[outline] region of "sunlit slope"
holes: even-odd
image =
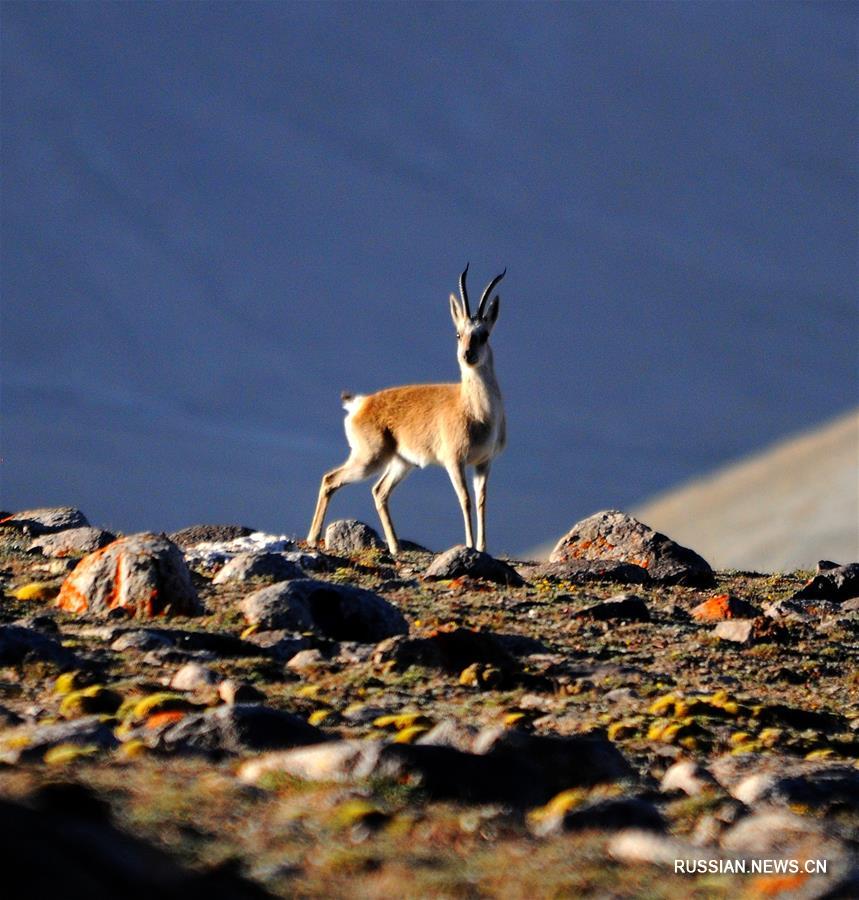
[[[859,560],[859,411],[854,411],[814,430],[783,441],[762,452],[655,498],[632,511],[636,517],[702,554],[715,567],[769,571],[807,568],[824,558],[844,563]]]

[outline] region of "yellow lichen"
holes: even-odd
[[[59,592],[59,586],[46,582],[31,582],[22,586],[13,592],[12,596],[21,601],[28,601],[32,600],[43,601],[54,599]]]
[[[93,744],[83,745],[68,743],[63,743],[57,745],[46,751],[43,758],[45,763],[51,765],[64,765],[85,758],[91,757],[98,753],[99,747]]]
[[[426,725],[415,725],[398,731],[394,739],[394,743],[412,743],[421,735],[430,730]]]

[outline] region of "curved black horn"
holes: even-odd
[[[489,299],[491,294],[495,287],[506,274],[506,266],[504,271],[495,277],[489,284],[483,293],[480,302],[477,315],[478,319],[483,317],[485,306]]]
[[[470,263],[467,263],[465,268],[459,278],[460,295],[463,303],[466,315],[470,318],[471,316],[466,285],[466,278],[469,266]]]

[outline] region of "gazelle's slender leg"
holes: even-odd
[[[465,478],[465,466],[457,462],[445,466],[459,500],[463,515],[465,528],[466,546],[474,547],[471,516],[471,501]]]
[[[319,541],[328,505],[333,494],[343,485],[363,480],[378,470],[381,464],[379,461],[367,462],[355,460],[350,457],[343,465],[325,473],[322,479],[315,512],[307,540],[308,544],[315,545]]]
[[[372,489],[375,505],[381,521],[390,552],[396,556],[399,551],[399,543],[388,511],[388,499],[393,490],[410,472],[413,466],[401,457],[395,455],[382,476]]]
[[[486,547],[485,515],[486,511],[486,489],[491,466],[489,461],[475,466],[474,487],[477,511],[477,537],[476,550],[485,551]]]

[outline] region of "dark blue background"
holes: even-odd
[[[127,530],[223,520],[304,533],[321,473],[346,455],[338,392],[457,377],[447,296],[469,259],[474,291],[506,264],[501,316],[493,343],[508,410],[510,443],[490,483],[490,549],[516,551],[547,539],[595,509],[631,503],[846,409],[856,399],[856,5],[851,3],[300,4],[250,3],[2,3],[3,499],[6,508],[58,502],[80,505],[95,522]],[[444,472],[416,472],[394,495],[392,511],[402,535],[442,548],[461,539],[461,518]],[[332,516],[359,515],[375,522],[367,486],[347,488],[333,501]]]

